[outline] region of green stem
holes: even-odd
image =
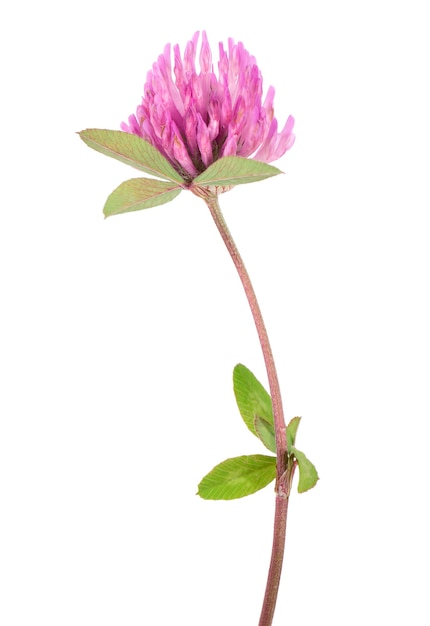
[[[217,196],[210,194],[202,196],[208,206],[215,223],[237,270],[248,300],[254,320],[262,350],[268,378],[273,409],[277,454],[276,500],[272,553],[267,582],[259,626],[271,626],[275,609],[282,567],[284,552],[289,494],[295,466],[288,462],[286,435],[286,427],[284,417],[279,383],[273,356],[267,332],[255,292],[248,273],[220,209]]]

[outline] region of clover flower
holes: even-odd
[[[270,395],[249,369],[239,363],[233,370],[233,386],[239,411],[247,427],[271,453],[236,456],[217,464],[199,483],[197,495],[209,500],[230,500],[250,495],[275,481],[276,500],[272,554],[259,624],[272,626],[282,568],[289,497],[296,467],[299,473],[298,492],[302,493],[314,487],[319,479],[315,466],[294,445],[301,417],[295,417],[286,425],[279,382],[267,332],[252,282],[220,208],[218,196],[236,186],[264,180],[283,172],[269,163],[281,157],[294,143],[294,120],[290,115],[280,133],[274,113],[274,90],[271,86],[262,102],[262,77],[254,57],[247,52],[242,44],[229,39],[227,50],[219,43],[218,77],[214,72],[211,53],[206,34],[203,30],[199,58],[200,72],[196,67],[198,31],[189,42],[182,58],[177,44],[173,49],[174,63],[172,71],[170,43],[147,75],[142,103],[121,127],[122,131],[91,128],[80,132],[79,136],[89,147],[151,176],[127,179],[109,195],[103,209],[105,217],[151,208],[174,200],[183,190],[190,191],[205,202],[238,273],[248,300],[262,349],[270,391]]]
[[[166,45],[163,53],[148,73],[141,105],[137,107],[136,114],[129,117],[128,122],[120,124],[122,130],[139,136],[151,144],[163,155],[185,180],[191,181],[218,159],[228,156],[249,157],[258,161],[269,163],[279,158],[293,145],[295,137],[292,131],[295,120],[290,116],[280,133],[273,106],[275,90],[271,86],[262,102],[262,76],[254,57],[248,53],[243,44],[228,40],[228,51],[219,43],[218,77],[214,72],[211,51],[206,34],[203,30],[199,59],[200,71],[195,67],[199,32],[188,42],[182,59],[178,45],[173,46],[174,64],[172,71],[170,43]]]

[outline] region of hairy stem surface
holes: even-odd
[[[209,195],[203,198],[208,206],[215,223],[237,270],[252,312],[263,354],[268,378],[273,409],[277,454],[276,500],[272,553],[263,605],[260,618],[259,626],[271,626],[275,609],[282,568],[284,552],[289,494],[295,465],[288,462],[286,434],[286,427],[284,417],[279,383],[273,356],[267,332],[255,292],[248,273],[220,209],[217,196]]]

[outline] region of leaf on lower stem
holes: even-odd
[[[216,466],[203,478],[198,487],[198,495],[204,499],[215,500],[230,500],[244,497],[252,494],[268,485],[275,479],[276,473],[276,458],[263,455],[249,455],[231,458],[224,461]]]
[[[287,448],[289,452],[294,445],[297,432],[300,423],[301,417],[293,417],[287,426],[286,432],[287,440]]]
[[[304,453],[298,450],[294,446],[291,448],[291,452],[294,456],[296,458],[299,470],[299,475],[298,492],[302,493],[314,487],[319,479],[317,471],[315,467],[307,458]]]
[[[236,400],[240,413],[246,425],[254,435],[260,438],[255,425],[255,415],[273,427],[274,422],[271,397],[265,389],[248,368],[239,363],[234,369],[233,376],[233,383]]]
[[[276,454],[276,442],[274,428],[271,424],[256,415],[254,419],[255,432],[261,441],[267,449]]]

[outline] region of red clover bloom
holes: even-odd
[[[283,155],[294,143],[294,119],[290,115],[280,133],[274,113],[274,88],[270,87],[264,100],[262,75],[254,59],[241,44],[229,39],[227,49],[220,42],[217,76],[214,71],[211,52],[206,34],[203,30],[198,60],[199,69],[195,68],[199,31],[189,40],[182,58],[178,45],[173,46],[173,64],[170,43],[148,73],[141,104],[120,130],[90,128],[79,132],[80,137],[89,147],[151,176],[127,179],[109,195],[103,210],[106,217],[150,208],[170,202],[184,190],[189,190],[204,201],[238,272],[254,319],[266,366],[270,395],[245,366],[237,365],[234,370],[233,385],[239,410],[248,429],[276,456],[250,455],[230,458],[214,467],[199,483],[197,495],[210,500],[230,500],[250,495],[275,480],[276,502],[272,553],[260,621],[260,626],[270,626],[273,620],[282,567],[289,496],[296,467],[299,473],[298,492],[303,492],[315,486],[318,476],[315,466],[294,445],[300,417],[295,417],[286,425],[278,377],[265,325],[251,280],[221,211],[218,196],[238,185],[261,181],[282,173],[279,169],[269,164]]]
[[[235,44],[232,39],[228,39],[228,51],[219,43],[218,77],[214,72],[211,51],[206,34],[203,30],[199,58],[200,72],[196,67],[196,56],[199,31],[188,43],[182,60],[178,44],[174,46],[174,66],[172,75],[171,46],[167,44],[163,53],[148,73],[141,105],[137,107],[136,115],[131,115],[126,123],[121,124],[121,130],[140,136],[159,150],[186,181],[191,181],[219,158],[227,156],[250,157],[258,161],[269,163],[279,158],[293,145],[295,137],[292,131],[295,120],[290,116],[279,134],[273,106],[275,90],[271,87],[262,103],[262,76],[254,57],[247,52],[242,43]]]

